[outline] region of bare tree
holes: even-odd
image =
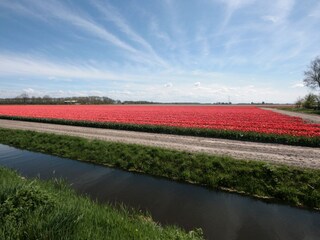
[[[27,93],[23,93],[21,94],[15,98],[19,100],[23,103],[27,103],[28,99],[29,99],[29,95]]]
[[[29,97],[29,95],[27,93],[23,93],[19,95],[15,98],[28,99]]]
[[[304,72],[304,76],[305,76],[304,80],[304,84],[313,90],[320,90],[320,57],[318,56],[312,61],[311,62],[309,66],[307,71]]]
[[[44,94],[43,99],[50,99],[51,97],[49,95],[45,95]]]

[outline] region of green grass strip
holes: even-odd
[[[270,143],[274,143],[290,145],[297,146],[320,147],[320,137],[313,137],[297,136],[285,135],[271,134],[252,132],[236,131],[226,130],[210,129],[192,128],[174,127],[170,126],[150,125],[143,125],[119,123],[105,122],[77,121],[58,119],[36,118],[23,117],[13,116],[8,116],[0,115],[0,119],[19,120],[24,121],[37,122],[66,125],[77,126],[100,128],[123,130],[144,132],[155,133],[174,134],[179,135],[194,136],[226,139],[246,141]]]
[[[69,240],[97,240],[112,239],[117,240],[122,239],[126,240],[139,239],[161,239],[165,240],[170,239],[202,239],[201,229],[187,233],[176,227],[162,227],[154,222],[151,217],[121,206],[116,207],[114,206],[98,204],[86,197],[77,195],[60,180],[45,181],[35,180],[26,180],[21,178],[13,171],[0,167],[0,239],[5,240],[28,239]]]
[[[236,160],[229,157],[214,156],[205,154],[197,154],[137,145],[102,141],[98,140],[91,140],[75,137],[28,131],[4,129],[0,129],[0,143],[10,145],[18,148],[45,153],[62,157],[96,163],[127,170],[139,172],[181,181],[204,185],[210,188],[228,190],[234,191],[261,198],[266,198],[297,206],[301,206],[316,209],[320,209],[320,170],[306,169],[281,165],[277,165],[255,161],[246,161]]]

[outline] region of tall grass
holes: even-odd
[[[187,233],[176,227],[162,227],[151,220],[151,218],[124,207],[115,209],[109,205],[98,205],[87,197],[83,197],[77,195],[62,182],[57,180],[46,182],[35,180],[25,180],[18,176],[15,172],[0,167],[0,240],[17,240],[22,239],[31,240],[36,239],[59,240],[75,240],[130,239],[202,239],[201,231],[192,231]]]

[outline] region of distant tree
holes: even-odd
[[[26,93],[23,93],[18,96],[14,98],[7,98],[1,99],[0,97],[0,104],[121,104],[121,100],[114,100],[108,97],[93,96],[79,97],[65,97],[57,98],[51,97],[48,95],[41,97],[30,96]]]
[[[303,106],[304,100],[303,98],[299,97],[295,103],[296,108],[301,108]]]
[[[307,71],[304,72],[304,78],[303,80],[304,84],[312,90],[319,91],[319,95],[318,96],[314,94],[310,93],[304,97],[303,101],[302,102],[302,107],[307,108],[311,108],[316,109],[314,108],[320,109],[320,57],[318,56],[312,61],[308,67]]]
[[[29,99],[29,95],[27,93],[23,93],[16,97],[19,101],[20,99],[22,103],[27,103],[28,99]]]
[[[29,98],[29,95],[27,93],[23,93],[19,95],[15,98],[21,98],[22,99]]]
[[[307,109],[314,109],[318,107],[319,100],[317,95],[310,93],[307,95],[306,95],[303,101],[302,106]]]
[[[318,56],[312,61],[311,62],[307,70],[307,71],[303,72],[305,77],[303,81],[306,86],[313,90],[320,90],[320,57]]]
[[[43,103],[43,104],[52,102],[52,98],[48,95],[44,95],[42,98],[41,103]]]

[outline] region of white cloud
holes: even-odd
[[[38,92],[42,94],[40,95],[48,95],[52,97],[65,97],[82,96],[103,96],[105,95],[104,92],[97,90],[87,90],[89,91],[83,90],[76,91],[72,90],[65,90],[51,91],[47,91],[39,90]]]
[[[169,88],[173,87],[173,84],[170,82],[166,83],[164,86],[165,88]]]
[[[72,90],[65,88],[62,90],[38,89],[37,87],[27,88],[22,91],[12,91],[0,90],[0,97],[14,97],[24,92],[29,92],[29,95],[40,96],[49,95],[53,97],[82,96],[88,96],[92,95],[103,96],[107,96],[115,99],[126,100],[143,100],[165,102],[219,102],[225,102],[229,100],[234,103],[252,102],[277,102],[281,103],[294,102],[299,95],[304,95],[304,91],[301,91],[300,88],[290,90],[278,89],[270,87],[258,87],[250,85],[236,86],[231,86],[220,84],[206,84],[206,87],[199,87],[195,88],[191,85],[184,84],[180,83],[173,86],[172,83],[167,83],[168,88],[163,85],[153,84],[143,84],[135,83],[130,85],[130,90],[119,86],[119,89],[101,90],[103,85],[92,90]]]
[[[268,15],[266,16],[262,16],[262,19],[266,21],[269,21],[273,23],[277,23],[279,19],[275,16],[272,16]]]
[[[306,86],[302,83],[296,83],[292,85],[291,88],[302,88]]]
[[[297,93],[288,91],[284,93],[280,90],[263,87],[256,87],[251,85],[237,86],[236,87],[219,84],[209,84],[205,87],[194,88],[185,84],[175,84],[175,87],[164,89],[157,85],[132,86],[130,96],[124,94],[119,91],[115,94],[106,93],[114,98],[117,98],[123,100],[144,100],[162,102],[206,102],[210,103],[217,102],[226,102],[230,99],[232,103],[257,102],[277,102],[281,103],[294,102],[296,99]]]
[[[28,89],[23,89],[23,92],[29,94],[27,95],[31,95],[35,93],[35,90],[31,88],[26,88]]]

